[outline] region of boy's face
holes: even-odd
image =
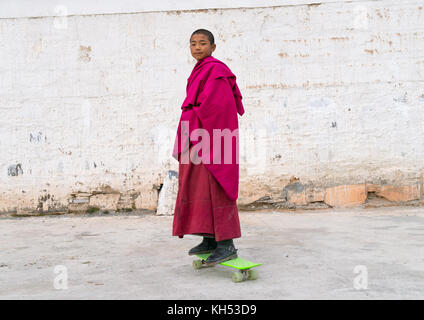
[[[215,44],[211,45],[209,40],[207,36],[202,34],[195,34],[191,37],[190,42],[190,46],[191,54],[195,59],[200,60],[211,55],[214,50],[215,50],[216,46]]]

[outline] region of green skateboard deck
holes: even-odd
[[[233,273],[232,278],[233,282],[240,282],[246,280],[255,280],[258,276],[258,272],[255,270],[250,270],[253,268],[261,265],[261,263],[255,263],[239,257],[238,258],[230,260],[225,261],[218,264],[238,269],[238,271]],[[210,253],[205,254],[200,254],[196,255],[200,260],[193,261],[193,269],[199,269],[207,266],[205,263],[206,259],[209,257]]]

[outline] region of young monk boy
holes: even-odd
[[[236,82],[236,77],[224,63],[213,57],[212,53],[216,47],[212,33],[204,29],[200,29],[193,32],[190,38],[190,48],[191,54],[197,61],[189,77],[186,89],[187,95],[181,107],[182,111],[174,146],[173,157],[179,161],[179,185],[173,220],[173,235],[181,238],[187,234],[203,236],[203,241],[189,251],[189,255],[204,253],[211,253],[206,262],[209,266],[237,257],[237,251],[232,240],[241,237],[240,225],[237,205],[239,177],[238,152],[238,114],[243,115],[244,109],[241,101],[242,97]],[[220,130],[221,136],[214,140],[215,130]],[[195,134],[199,129],[203,132],[200,136]]]

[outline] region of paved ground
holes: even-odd
[[[232,269],[222,266],[193,271],[191,264],[193,259],[187,255],[187,250],[198,243],[200,238],[191,235],[181,239],[171,236],[172,217],[162,217],[150,215],[100,216],[53,216],[22,218],[0,218],[0,299],[288,299],[424,299],[424,207],[392,207],[390,208],[343,210],[327,210],[294,212],[240,212],[243,237],[236,242],[240,255],[250,260],[262,262],[257,280],[238,283],[231,282]],[[68,289],[64,289],[66,274]]]

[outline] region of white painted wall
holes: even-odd
[[[265,8],[225,9],[180,12],[170,11],[80,16],[0,19],[0,211],[36,206],[41,195],[49,194],[65,204],[72,191],[93,191],[101,185],[108,185],[122,192],[151,190],[153,184],[160,184],[168,169],[177,170],[177,162],[170,155],[185,93],[186,80],[195,62],[189,53],[188,40],[191,32],[200,27],[210,29],[215,35],[217,46],[214,56],[226,62],[237,76],[247,112],[240,119],[240,202],[272,192],[279,192],[293,175],[316,185],[371,182],[383,179],[403,183],[414,180],[423,175],[424,83],[424,2],[416,0],[396,1],[394,0],[327,3],[319,5],[287,5]]]

